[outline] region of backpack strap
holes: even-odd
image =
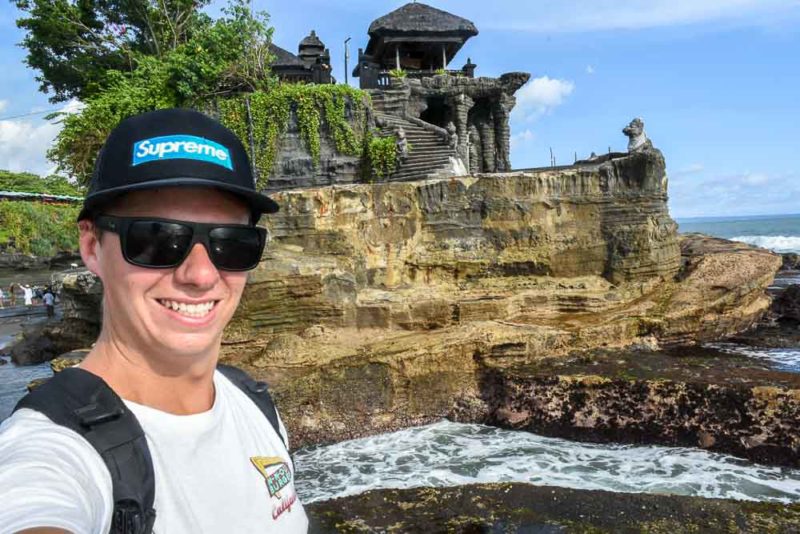
[[[250,377],[245,371],[233,366],[222,364],[218,364],[217,369],[251,399],[261,411],[270,423],[283,444],[288,451],[287,445],[280,430],[278,415],[273,401],[269,393],[267,384],[265,382],[257,381]]]
[[[55,423],[71,429],[86,439],[97,451],[105,463],[111,476],[114,502],[111,531],[115,534],[151,534],[156,515],[154,508],[155,482],[152,460],[143,430],[133,414],[111,388],[98,376],[79,368],[69,368],[62,371],[27,395],[16,406],[14,411],[24,408],[33,409],[43,414]]]

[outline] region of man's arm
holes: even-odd
[[[29,410],[20,410],[0,426],[0,503],[0,525],[4,532],[46,532],[105,533],[109,530],[113,506],[111,478],[100,456],[86,440],[71,430],[53,423],[42,414]]]

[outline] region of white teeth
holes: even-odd
[[[196,318],[203,317],[208,314],[215,305],[215,301],[210,301],[199,304],[188,304],[170,300],[158,300],[162,305],[175,311],[183,315]]]

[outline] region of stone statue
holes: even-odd
[[[653,148],[653,145],[645,133],[644,128],[644,124],[641,118],[635,118],[621,131],[629,138],[628,151],[630,153],[642,152]]]
[[[458,145],[458,137],[457,130],[455,125],[452,121],[447,124],[446,129],[449,135],[449,147],[452,149],[456,149]]]
[[[407,158],[409,150],[408,143],[404,129],[400,126],[395,133],[397,139],[396,143],[397,153],[399,158],[401,162]]]

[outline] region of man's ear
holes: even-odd
[[[101,245],[96,230],[92,221],[84,219],[78,222],[79,236],[79,244],[80,252],[83,262],[88,270],[102,279],[100,268],[97,256],[98,249]]]

